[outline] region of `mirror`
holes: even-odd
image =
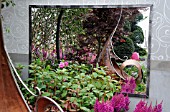
[[[149,89],[150,57],[151,38],[150,35],[151,18],[151,14],[152,5],[143,5],[103,6],[54,6],[30,5],[29,9],[30,13],[29,15],[30,27],[30,64],[34,63],[38,63],[48,71],[54,69],[59,71],[64,70],[68,72],[67,77],[70,73],[74,73],[80,68],[82,69],[81,73],[85,74],[86,78],[92,71],[95,78],[99,76],[94,74],[95,73],[99,73],[106,77],[109,76],[113,82],[117,82],[113,93],[118,92],[128,93],[129,96],[139,97],[143,97],[147,98],[149,95]],[[77,67],[77,63],[80,66],[74,71],[69,71],[70,67],[68,65]],[[102,86],[98,88],[108,88]],[[87,68],[81,68],[83,66],[86,66]],[[67,61],[66,65],[63,64]],[[84,82],[85,85],[88,82]],[[98,80],[99,78],[94,79]],[[67,66],[66,68],[63,66]],[[102,66],[101,68],[98,66]],[[107,82],[103,82],[103,84]]]

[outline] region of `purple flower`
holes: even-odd
[[[60,62],[59,66],[60,68],[64,68],[65,65],[64,62]]]
[[[98,100],[97,98],[95,105],[94,106],[94,112],[114,112],[114,108],[111,104],[110,101],[108,101],[104,102],[104,100],[101,104]]]
[[[130,101],[128,96],[127,96],[124,98],[126,106],[125,104],[125,110],[129,110],[129,107]]]
[[[126,95],[126,97],[122,94],[117,94],[119,95],[114,95],[111,100],[112,105],[116,111],[116,112],[120,112],[121,110],[128,111],[129,109],[129,104],[130,102],[128,97]]]
[[[146,102],[142,100],[139,100],[141,101],[137,104],[135,109],[134,112],[146,112]]]
[[[64,65],[67,67],[69,64],[67,61],[63,63],[65,64]]]
[[[51,56],[54,57],[55,57],[56,50],[55,49],[51,52]]]
[[[100,104],[99,100],[97,98],[94,106],[94,112],[98,112],[98,107]]]
[[[125,82],[121,87],[121,92],[124,93],[134,93],[136,88],[136,83],[134,78],[132,77],[130,78],[125,80]]]
[[[135,109],[134,112],[162,112],[162,102],[154,107],[153,109],[152,105],[151,103],[149,107],[148,107],[146,102],[142,100],[139,100],[141,101],[137,104]]]
[[[147,112],[152,112],[152,103],[151,103],[147,110]]]
[[[43,49],[42,50],[43,58],[47,58],[48,54],[48,52]]]
[[[94,107],[94,112],[115,112],[113,111],[117,112],[121,112],[122,111],[127,112],[129,109],[129,102],[130,104],[129,98],[127,95],[126,97],[122,94],[118,94],[117,96],[117,94],[113,96],[111,100],[106,101],[105,103],[103,100],[101,104],[98,100],[98,98],[96,101]]]
[[[39,48],[37,46],[35,49],[35,52],[38,58],[40,55]]]
[[[162,112],[162,101],[161,103],[155,106],[153,110],[153,112]]]

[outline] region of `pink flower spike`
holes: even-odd
[[[98,107],[100,104],[98,99],[97,98],[94,106],[94,112],[98,112]]]
[[[64,65],[67,67],[69,64],[67,61],[63,63],[65,64]]]
[[[140,60],[139,57],[139,53],[135,52],[134,52],[131,57],[131,59],[136,60]]]
[[[65,66],[66,65],[62,62],[60,62],[59,66],[60,68],[64,68]]]

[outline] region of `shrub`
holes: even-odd
[[[135,48],[135,52],[138,52],[140,56],[144,56],[148,54],[147,53],[146,49],[140,47],[136,44],[134,44]]]
[[[27,80],[26,82],[28,87],[32,90],[33,90],[35,86],[37,86],[41,89],[43,97],[44,96],[49,96],[62,105],[65,110],[75,109],[76,110],[89,111],[92,109],[95,102],[97,98],[101,99],[102,98],[106,99],[110,99],[113,95],[115,92],[119,92],[120,90],[120,85],[118,81],[113,79],[109,76],[108,77],[105,71],[108,70],[104,67],[100,67],[98,66],[95,68],[93,68],[92,65],[85,64],[81,64],[74,62],[73,64],[70,60],[69,64],[63,61],[60,62],[56,68],[52,68],[50,65],[44,66],[45,62],[40,60],[41,59],[36,59],[30,66],[31,70],[30,71],[31,76]],[[23,90],[25,98],[32,101],[29,102],[33,104],[34,100],[33,97],[27,94],[25,90],[24,92]],[[59,64],[62,64],[62,68],[61,65]]]
[[[114,50],[116,54],[117,55],[121,58],[124,59],[125,57],[123,56],[128,56],[126,57],[130,58],[135,49],[133,41],[129,38],[125,37],[120,37],[122,38],[118,40],[120,41],[115,42],[114,46]]]
[[[137,29],[133,31],[131,35],[128,36],[129,38],[133,40],[134,43],[142,44],[144,41],[144,37],[143,32],[141,28],[142,27],[137,26]]]

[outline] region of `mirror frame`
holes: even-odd
[[[153,4],[135,4],[133,5],[29,5],[29,64],[30,64],[32,59],[31,56],[31,48],[32,38],[32,34],[31,30],[32,28],[31,23],[32,25],[31,16],[31,8],[127,8],[131,7],[129,8],[136,7],[150,7],[149,26],[148,39],[148,48],[147,65],[147,75],[146,90],[146,94],[129,94],[128,92],[128,96],[131,97],[145,98],[149,98],[149,94],[150,80],[150,71],[151,55],[151,43],[152,21],[152,16]]]

